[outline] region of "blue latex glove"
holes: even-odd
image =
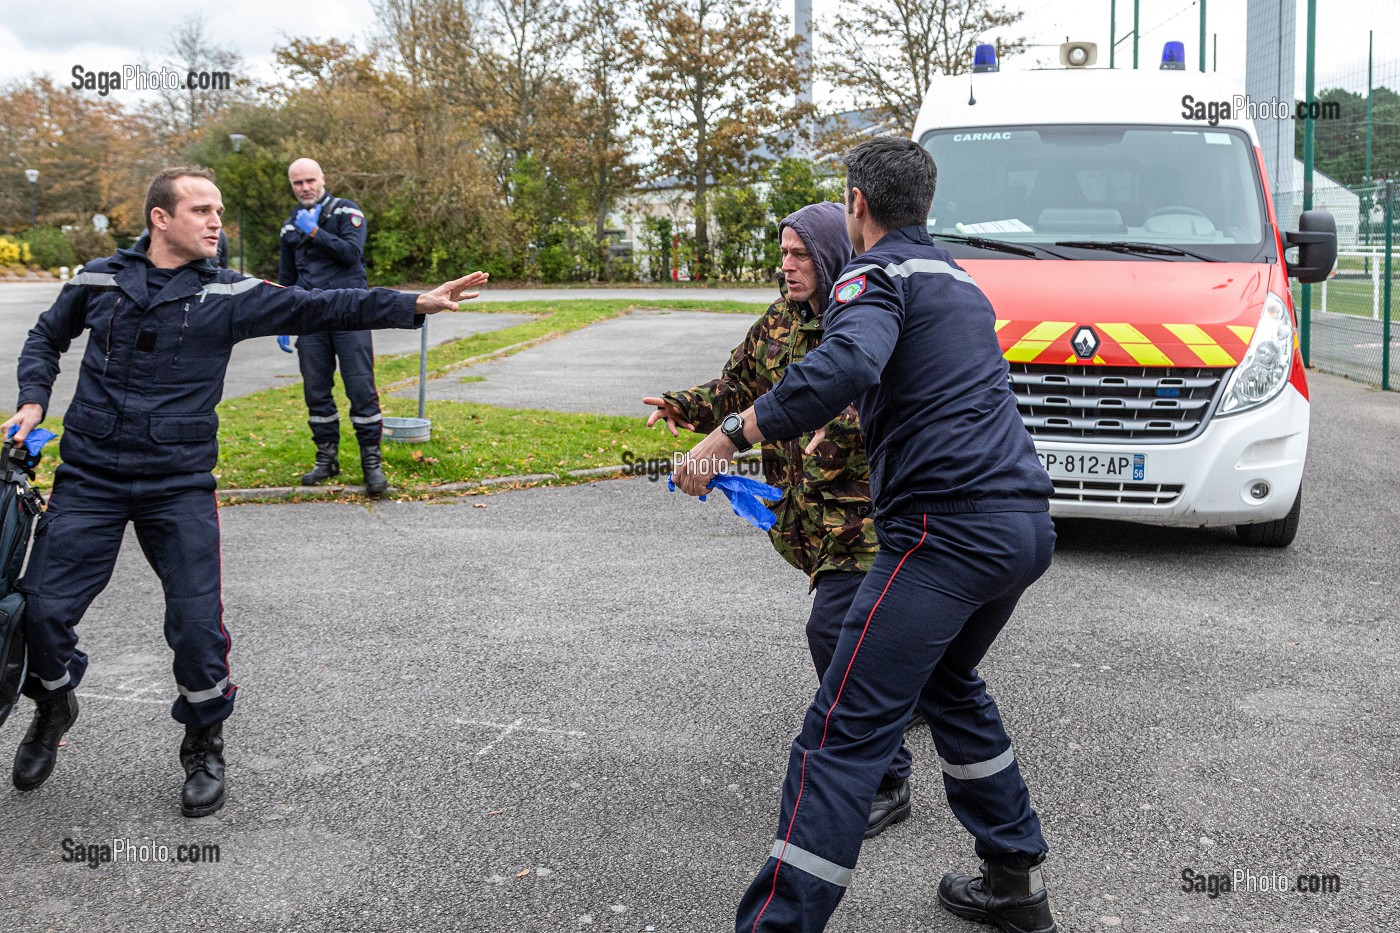
[[[278,335],[277,340],[278,345],[285,353],[292,353],[293,349],[290,336],[286,335]]]
[[[781,498],[783,492],[776,487],[745,477],[729,474],[721,474],[711,478],[706,487],[719,489],[729,500],[734,513],[761,530],[768,531],[776,522],[776,516],[762,503],[761,499],[776,500]],[[667,484],[670,491],[675,492],[673,477],[668,475]],[[699,496],[700,501],[705,501],[706,496]]]
[[[303,209],[298,211],[294,219],[294,224],[299,231],[309,236],[317,225],[322,206],[319,202],[311,210]]]
[[[765,532],[771,529],[776,522],[776,516],[761,500],[765,499],[775,501],[781,498],[782,490],[751,478],[729,474],[720,474],[711,479],[707,486],[720,489],[729,500],[734,513]]]
[[[27,436],[24,443],[31,456],[37,456],[48,441],[54,439],[57,435],[45,429],[35,427]],[[18,425],[11,425],[6,438],[14,436],[18,429]]]

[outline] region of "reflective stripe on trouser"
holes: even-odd
[[[91,603],[109,582],[128,521],[134,525],[139,545],[162,583],[165,599],[165,638],[173,650],[176,693],[171,715],[181,723],[205,727],[223,720],[231,713],[237,688],[229,679],[228,653],[231,642],[223,625],[220,596],[219,533],[213,477],[207,473],[157,477],[115,476],[62,463],[58,469],[48,507],[40,518],[22,587],[27,594],[26,624],[30,673],[23,691],[33,699],[46,699],[80,685],[89,660],[78,648],[76,627]]]
[[[374,379],[372,331],[344,331],[340,332],[303,335],[297,341],[298,361],[303,380],[303,389],[313,440],[318,444],[339,442],[339,417],[332,391],[337,361],[350,406],[350,418],[359,444],[377,443],[382,435],[381,410]]]
[[[1021,594],[1050,564],[1055,536],[1048,512],[1002,512],[949,515],[905,516],[876,521],[881,548],[852,605],[833,658],[793,747],[784,784],[775,850],[743,896],[736,915],[737,932],[822,931],[845,891],[840,870],[855,868],[876,787],[901,743],[904,722],[916,703],[928,719],[941,759],[968,768],[967,776],[992,768],[976,766],[1005,754],[1011,745],[975,668],[1012,613]],[[984,778],[945,779],[953,812],[974,837],[978,853],[992,858],[1045,853],[1046,846],[1015,760]],[[800,857],[784,859],[782,845]]]
[[[810,652],[819,682],[825,673],[835,652],[844,620],[865,576],[863,572],[827,570],[817,576],[812,609],[805,629]],[[906,744],[902,742],[884,778],[893,781],[901,781],[908,778],[912,769],[912,756]]]

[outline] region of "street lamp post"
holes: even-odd
[[[239,202],[238,220],[239,232],[239,250],[238,254],[240,275],[244,273],[244,247],[243,224],[243,197],[240,195]],[[247,140],[246,135],[236,133],[228,135],[235,154],[241,154],[242,146]]]
[[[24,173],[30,185],[31,199],[31,228],[36,227],[37,201],[37,183],[40,173],[38,169],[26,169]]]

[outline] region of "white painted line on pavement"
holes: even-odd
[[[509,724],[505,724],[475,720],[455,720],[456,724],[465,725],[478,725],[501,730],[500,734],[475,754],[479,756],[484,755],[503,740],[513,733],[523,731],[578,737],[586,736],[585,732],[574,730],[561,730],[537,727],[522,726],[526,719],[522,717]]]

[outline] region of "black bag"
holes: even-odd
[[[4,724],[14,706],[27,671],[27,660],[24,633],[25,594],[17,588],[36,518],[43,509],[43,497],[29,485],[39,460],[38,454],[30,454],[24,444],[0,443],[0,727]]]

